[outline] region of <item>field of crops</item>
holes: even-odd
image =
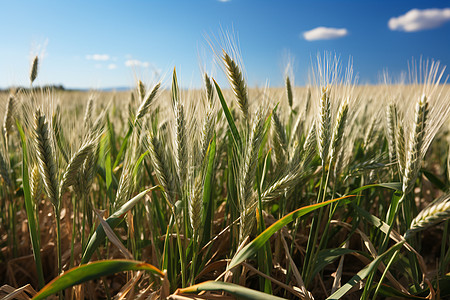
[[[450,295],[450,178],[449,133],[450,89],[446,86],[444,68],[431,61],[412,64],[410,81],[401,83],[388,79],[384,85],[357,86],[351,67],[343,68],[339,60],[326,55],[313,67],[310,87],[296,87],[292,77],[285,76],[285,88],[248,88],[238,59],[223,52],[219,59],[230,83],[218,82],[204,73],[204,89],[188,90],[179,88],[175,69],[167,85],[137,82],[135,90],[128,92],[83,92],[48,90],[32,86],[38,74],[38,58],[31,66],[30,87],[0,94],[4,118],[0,151],[0,284],[0,295],[12,299],[42,299],[48,296],[70,299],[384,299],[448,299]]]

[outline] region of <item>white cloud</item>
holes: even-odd
[[[303,38],[308,41],[325,40],[341,38],[347,35],[348,35],[348,33],[347,29],[343,28],[320,27],[318,27],[311,30],[304,32],[303,33]]]
[[[147,68],[151,65],[150,64],[149,62],[144,62],[134,59],[130,59],[126,61],[125,62],[125,66],[130,67],[142,67]]]
[[[94,54],[92,55],[86,55],[86,59],[88,60],[101,61],[108,61],[110,58],[111,57],[107,54]]]
[[[230,2],[232,0],[217,0],[220,2]]]
[[[113,70],[117,68],[117,65],[115,64],[109,64],[108,67],[109,70]]]
[[[412,9],[405,14],[398,17],[392,17],[388,22],[388,27],[392,30],[403,31],[408,32],[412,32],[436,28],[441,26],[445,23],[450,21],[450,8],[444,8],[442,9],[426,9],[422,10],[416,9]]]

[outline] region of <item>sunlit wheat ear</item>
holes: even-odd
[[[245,120],[249,121],[249,112],[248,95],[247,86],[244,79],[241,71],[239,67],[233,59],[224,51],[223,54],[223,59],[225,63],[227,71],[227,75],[231,85],[241,111],[243,115]]]
[[[212,108],[214,103],[213,104],[214,96],[214,91],[213,87],[212,82],[209,76],[205,72],[204,77],[204,79],[206,91],[206,95],[208,100],[209,107]]]
[[[3,179],[4,182],[7,187],[13,187],[13,184],[11,180],[10,173],[10,167],[2,151],[0,151],[0,174]]]
[[[14,126],[15,108],[15,102],[16,104],[15,98],[13,95],[9,95],[5,115],[3,125],[3,131],[6,138],[10,135],[12,131]]]
[[[165,150],[158,138],[155,135],[151,134],[149,136],[149,146],[151,161],[156,174],[156,176],[160,184],[164,189],[165,197],[166,195],[167,200],[173,204],[170,196],[171,194],[170,182],[170,178],[171,170],[167,161],[164,154]]]
[[[212,109],[210,109],[207,113],[204,122],[202,131],[201,146],[201,158],[202,160],[206,156],[209,145],[210,142],[213,137],[214,133],[214,128],[215,124],[214,113]]]
[[[190,221],[194,234],[194,235],[198,234],[201,226],[202,212],[202,190],[203,192],[202,175],[200,174],[195,178],[193,186],[191,189],[189,199],[189,213]]]
[[[276,111],[274,111],[272,115],[273,127],[274,132],[273,133],[273,147],[274,147],[277,164],[278,168],[283,168],[286,164],[288,160],[288,154],[287,139],[285,130],[283,125]]]
[[[144,84],[140,79],[138,82],[138,91],[139,97],[141,102],[143,102],[146,94],[146,88]]]
[[[254,200],[253,193],[253,186],[255,178],[259,148],[262,141],[264,122],[264,114],[260,109],[253,121],[253,125],[251,129],[249,138],[241,168],[241,173],[239,183],[240,202],[241,210],[241,241],[250,233],[253,227],[255,212],[254,207],[252,210]]]
[[[268,201],[273,200],[277,198],[286,193],[286,191],[295,187],[297,183],[300,178],[301,172],[298,166],[297,169],[293,171],[282,177],[269,186],[261,195],[262,201]]]
[[[341,104],[339,108],[335,123],[331,140],[330,157],[330,165],[337,161],[337,155],[340,151],[343,136],[349,108],[348,98],[346,98]]]
[[[69,161],[69,156],[67,153],[66,145],[65,140],[63,140],[62,128],[61,123],[61,116],[60,107],[59,104],[56,108],[55,112],[53,113],[52,118],[53,131],[57,146],[65,162],[68,163]]]
[[[391,103],[387,106],[386,111],[386,131],[388,144],[389,158],[389,159],[391,163],[395,162],[397,158],[396,151],[396,140],[397,118],[397,108],[395,103]]]
[[[121,176],[119,180],[118,188],[116,193],[116,197],[114,202],[114,206],[117,208],[121,207],[129,198],[131,195],[133,187],[133,180],[132,171],[130,165],[126,165],[123,170]]]
[[[36,204],[39,200],[39,198],[42,192],[42,182],[41,177],[39,172],[39,168],[37,164],[35,164],[31,169],[30,179],[30,183],[31,197],[35,202]]]
[[[35,56],[35,58],[33,60],[30,72],[30,84],[32,84],[35,80],[38,74],[38,56]]]
[[[60,185],[60,196],[64,193],[67,188],[76,183],[77,176],[81,170],[84,163],[86,159],[89,155],[93,155],[94,143],[90,142],[91,143],[86,143],[80,147],[80,148],[71,158],[62,177]]]
[[[396,132],[396,152],[398,160],[398,164],[401,175],[405,174],[404,173],[406,161],[406,154],[405,141],[404,130],[403,125],[399,123]]]
[[[92,116],[94,108],[94,98],[91,96],[90,96],[87,103],[83,123],[84,124],[85,132],[88,132],[92,126]]]
[[[367,127],[363,142],[365,150],[369,149],[373,141],[374,134],[375,130],[375,128],[377,125],[378,121],[377,117],[373,117],[368,128]]]
[[[403,193],[407,193],[411,190],[413,186],[419,170],[422,158],[421,155],[424,140],[426,121],[427,123],[428,106],[427,97],[424,95],[420,97],[416,104],[414,120],[413,127],[410,133],[409,141],[403,178],[403,188],[402,186]]]
[[[423,230],[432,226],[438,223],[446,220],[450,218],[450,194],[448,194],[438,198],[428,205],[412,220],[410,228],[405,232],[405,238],[410,237],[414,233]]]
[[[160,88],[161,84],[162,83],[157,83],[149,94],[144,96],[144,97],[137,111],[136,116],[135,122],[140,119],[145,115],[148,113],[151,104],[152,104],[156,97]]]
[[[214,134],[215,126],[215,121],[213,107],[213,103],[214,93],[211,80],[205,72],[204,77],[206,92],[206,97],[208,101],[208,106],[206,116],[204,120],[202,131],[202,135],[200,145],[200,156],[203,160],[206,154],[209,144]]]
[[[448,149],[447,156],[447,177],[450,181],[450,144]]]
[[[311,162],[311,161],[314,157],[316,153],[315,151],[316,149],[317,138],[316,133],[316,124],[315,122],[311,125],[310,130],[309,130],[303,145],[303,149],[302,153],[303,153],[302,161],[303,167],[304,167]]]
[[[51,130],[48,125],[45,115],[39,110],[36,110],[34,117],[35,122],[34,127],[34,131],[39,169],[44,185],[45,190],[50,200],[57,209],[59,209],[59,194],[58,171],[55,159],[54,150],[51,140]]]
[[[330,91],[330,87],[322,87],[322,93],[320,101],[319,110],[318,135],[318,142],[319,154],[322,161],[322,166],[326,165],[329,151],[330,144],[331,126],[331,114]]]
[[[305,116],[309,113],[311,105],[311,89],[312,88],[308,87],[306,98],[305,105]]]
[[[293,94],[292,90],[291,83],[289,76],[286,76],[285,84],[286,86],[286,93],[288,101],[289,106],[292,110],[293,104]]]

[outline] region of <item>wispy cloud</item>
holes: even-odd
[[[434,9],[426,9],[422,10],[416,9],[412,9],[405,14],[398,17],[392,17],[388,22],[388,27],[392,30],[403,31],[408,32],[412,32],[436,28],[441,26],[445,23],[450,21],[450,8],[437,9],[433,8]]]
[[[117,65],[115,64],[109,64],[108,67],[109,70],[113,70],[117,68]]]
[[[220,2],[230,2],[232,0],[217,0]]]
[[[108,61],[110,58],[111,57],[107,54],[93,54],[91,55],[86,55],[86,59],[88,60],[101,61]]]
[[[305,32],[303,32],[303,38],[308,41],[325,40],[341,38],[349,34],[346,28],[339,28],[323,27],[321,26]]]
[[[142,67],[147,68],[151,65],[150,64],[149,62],[144,62],[134,59],[130,59],[125,61],[125,66],[130,67]]]

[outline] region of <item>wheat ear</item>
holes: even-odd
[[[92,143],[86,143],[80,147],[80,148],[71,158],[62,177],[60,187],[60,196],[64,193],[67,188],[76,183],[78,173],[82,168],[85,161],[88,155],[92,155],[92,152],[94,148],[94,144]]]
[[[194,234],[194,236],[198,234],[201,226],[202,206],[202,193],[203,189],[202,180],[202,175],[200,174],[195,178],[193,187],[191,189],[189,200],[189,213],[190,221]]]
[[[386,119],[387,127],[386,125],[389,156],[389,159],[391,163],[392,163],[396,161],[396,140],[397,116],[397,108],[395,104],[396,103],[391,103],[387,106],[386,111]]]
[[[422,158],[421,155],[426,124],[428,111],[428,104],[427,99],[425,95],[421,96],[416,104],[413,128],[410,133],[408,148],[404,172],[403,181],[403,185],[402,189],[404,194],[408,193],[412,188],[414,186],[414,182],[418,174]]]
[[[30,84],[32,84],[35,80],[37,76],[38,72],[38,56],[35,56],[34,60],[33,58],[33,61],[30,72]]]
[[[232,87],[232,89],[236,97],[237,101],[245,120],[249,121],[248,97],[248,93],[246,84],[241,71],[239,67],[233,59],[224,51],[223,54],[223,59],[225,63],[227,71],[227,75]]]
[[[168,201],[173,204],[170,195],[171,194],[170,179],[171,170],[168,164],[167,160],[164,155],[165,151],[161,143],[155,135],[151,134],[149,136],[149,147],[151,159],[152,164],[156,174],[156,176],[160,184],[164,189],[164,193]]]
[[[148,111],[150,106],[153,102],[157,95],[161,85],[161,83],[157,83],[152,90],[149,95],[144,96],[142,101],[137,111],[135,122],[144,116]]]
[[[6,159],[1,151],[0,152],[0,174],[3,179],[5,184],[9,187],[13,187],[13,184],[10,177],[10,167]]]
[[[13,129],[14,124],[15,104],[15,97],[11,94],[8,98],[8,99],[5,116],[4,119],[3,128],[4,134],[6,138],[10,135]]]
[[[273,137],[273,147],[274,147],[277,164],[278,167],[281,168],[285,166],[288,160],[287,156],[288,154],[286,133],[283,125],[276,111],[274,111],[272,115],[273,126],[274,130]]]
[[[86,107],[83,123],[84,123],[85,132],[88,132],[92,126],[92,115],[94,108],[94,99],[93,97],[89,97]]]
[[[318,143],[319,153],[322,161],[322,165],[325,166],[327,162],[330,144],[331,113],[330,92],[329,87],[323,87],[322,90],[322,95],[320,100],[319,111],[318,139]]]
[[[241,241],[247,236],[249,235],[253,227],[255,217],[253,207],[253,202],[252,191],[255,178],[258,155],[259,148],[261,144],[263,134],[264,120],[262,111],[258,111],[251,130],[246,151],[243,162],[239,185],[241,213],[241,228],[240,235]]]
[[[35,122],[34,126],[37,154],[39,168],[43,181],[45,190],[49,198],[57,210],[59,210],[60,200],[58,178],[58,169],[57,167],[51,140],[51,130],[48,125],[45,115],[39,110],[36,110],[34,117]]]
[[[330,157],[330,166],[335,162],[337,158],[337,154],[340,150],[342,142],[342,138],[344,134],[344,131],[348,113],[349,107],[348,98],[342,102],[338,111],[336,122],[333,132],[331,140]]]
[[[141,80],[138,80],[138,91],[139,97],[141,102],[143,102],[146,94],[146,88],[144,84]]]
[[[406,238],[410,237],[413,233],[423,230],[432,226],[438,223],[446,220],[450,218],[450,194],[448,194],[440,197],[432,202],[428,205],[412,220],[410,228],[406,232],[404,236]]]
[[[292,90],[291,83],[289,76],[286,76],[285,84],[286,86],[286,93],[288,101],[289,106],[291,109],[292,111],[293,103],[293,94]]]

